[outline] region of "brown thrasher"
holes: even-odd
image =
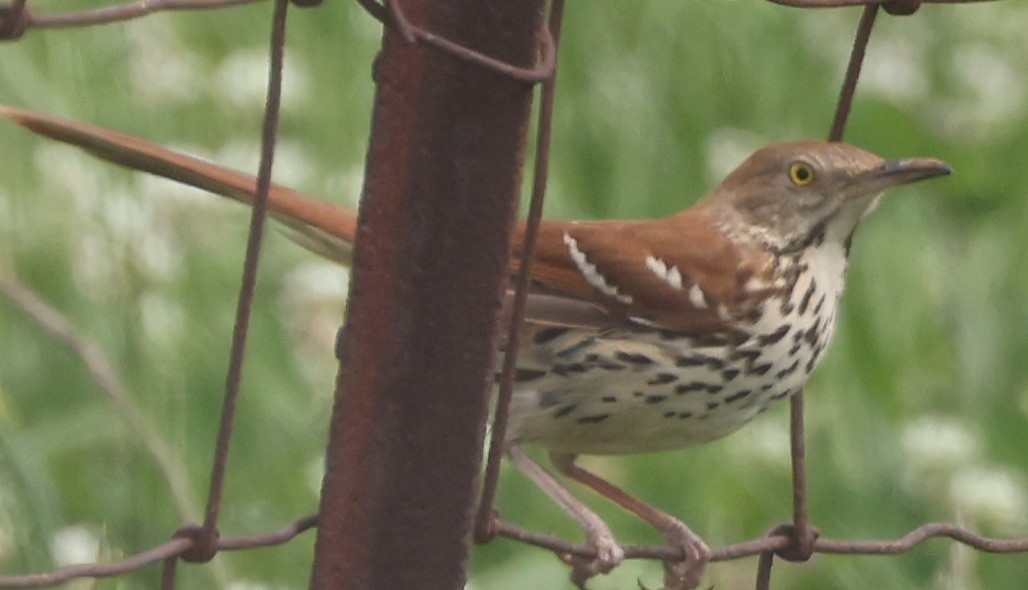
[[[735,431],[777,401],[798,392],[823,356],[833,332],[854,230],[887,188],[950,173],[950,167],[936,159],[888,160],[846,144],[806,141],[772,145],[757,151],[706,197],[680,213],[649,221],[541,222],[532,279],[546,294],[530,300],[518,361],[517,384],[509,418],[508,457],[581,524],[598,558],[572,561],[579,586],[594,573],[608,572],[624,555],[606,525],[518,448],[524,442],[546,447],[556,468],[640,516],[685,552],[686,562],[667,565],[667,588],[695,588],[710,553],[702,540],[680,521],[636,499],[574,464],[577,454],[616,454],[668,450],[711,441]],[[256,187],[254,178],[120,133],[0,106],[0,115],[40,134],[80,146],[98,157],[250,203]],[[268,206],[277,218],[299,232],[301,245],[341,262],[349,262],[356,230],[356,214],[348,209],[274,185]],[[519,267],[524,226],[517,227],[512,268]]]

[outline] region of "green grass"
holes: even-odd
[[[880,16],[846,139],[888,157],[935,156],[950,162],[955,175],[894,192],[865,224],[854,246],[849,287],[835,343],[807,390],[811,518],[827,537],[893,538],[926,521],[954,521],[992,535],[1028,535],[1028,215],[1028,7],[1018,1],[968,6],[927,6],[910,18]],[[769,141],[826,136],[858,10],[800,12],[756,1],[698,0],[635,2],[593,0],[568,4],[560,70],[548,216],[588,218],[653,216],[679,210],[710,189],[743,154]],[[243,208],[98,163],[8,126],[0,126],[5,167],[0,175],[0,270],[16,274],[108,354],[148,423],[184,467],[187,513],[202,509],[248,219]],[[137,436],[121,421],[77,359],[4,301],[0,314],[0,575],[53,569],[56,542],[84,530],[101,543],[91,554],[128,555],[163,541],[182,521],[159,470]],[[36,31],[0,48],[0,101],[101,124],[254,170],[257,157],[270,4],[212,12],[167,15],[86,30]],[[342,313],[347,275],[272,234],[265,252],[221,529],[225,535],[267,531],[315,509],[335,367],[330,343]],[[321,9],[290,12],[288,83],[276,175],[283,182],[346,204],[357,199],[374,89],[369,77],[379,30],[352,2],[327,2]],[[699,449],[587,463],[688,522],[715,546],[755,537],[791,514],[785,405],[736,435]],[[968,552],[938,539],[900,557],[817,556],[810,565],[777,565],[774,588],[1008,588],[1028,579],[1028,559]],[[185,587],[305,588],[314,534],[282,547],[220,556],[209,566],[184,568]],[[543,551],[502,541],[473,549],[470,586],[478,590],[568,586],[565,567]],[[505,519],[578,540],[579,532],[537,491],[513,472],[505,474],[498,503]],[[597,590],[659,586],[660,565],[636,561],[591,584]],[[755,559],[712,566],[703,587],[751,588]],[[652,531],[599,501],[595,505],[626,543],[657,541]],[[104,584],[120,588],[155,587],[156,569]],[[70,0],[33,7],[52,11],[87,4]]]

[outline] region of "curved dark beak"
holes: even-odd
[[[943,161],[931,158],[911,158],[909,159],[886,160],[882,165],[859,176],[859,181],[872,191],[878,191],[897,186],[946,175],[952,173],[952,168]]]

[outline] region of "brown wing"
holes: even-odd
[[[82,148],[97,157],[126,167],[158,175],[252,205],[256,189],[256,179],[252,176],[127,135],[93,126],[42,114],[0,105],[0,116],[41,135]],[[268,206],[276,218],[296,232],[292,238],[320,254],[344,263],[350,263],[353,243],[356,233],[356,215],[350,209],[273,184],[269,194]]]
[[[772,262],[770,255],[755,249],[741,247],[728,239],[699,212],[688,210],[677,215],[655,220],[624,222],[544,222],[541,227],[532,278],[553,291],[601,305],[611,313],[665,329],[692,334],[704,334],[723,329],[726,321],[744,318],[765,297],[773,291],[770,285]],[[523,233],[520,226],[514,252],[521,252],[520,237]]]

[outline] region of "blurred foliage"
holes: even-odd
[[[849,287],[836,343],[807,390],[811,519],[828,537],[893,538],[926,521],[955,521],[992,535],[1028,534],[1028,231],[1028,35],[1028,4],[1012,1],[968,6],[927,5],[910,18],[879,17],[846,140],[887,156],[935,156],[949,161],[956,175],[894,192],[865,225],[854,248]],[[154,434],[173,450],[187,489],[180,514],[163,475],[141,441],[119,418],[77,359],[6,302],[0,306],[0,574],[41,571],[71,560],[131,554],[164,540],[185,519],[196,520],[204,499],[247,224],[241,207],[111,167],[4,125],[0,130],[5,167],[0,179],[0,271],[15,273],[109,355]],[[859,9],[799,11],[752,0],[612,1],[569,2],[561,61],[548,214],[557,217],[640,217],[669,213],[692,203],[751,150],[767,142],[826,135]],[[0,48],[0,101],[115,128],[248,169],[256,169],[271,5],[155,16],[139,21],[80,30],[35,31]],[[331,339],[342,314],[347,275],[274,235],[266,244],[221,529],[227,535],[270,530],[315,509],[334,373]],[[318,9],[291,12],[284,112],[276,175],[280,182],[351,204],[358,193],[374,89],[369,74],[380,34],[378,25],[351,2],[328,2]],[[790,515],[786,408],[784,404],[736,435],[704,447],[660,455],[590,460],[586,463],[691,524],[715,546],[759,535]],[[777,565],[774,588],[1001,588],[1021,586],[1028,575],[1026,557],[979,554],[938,539],[900,557],[816,556],[810,565]],[[182,587],[305,588],[314,534],[279,548],[221,555],[209,566],[184,568]],[[501,540],[473,549],[470,587],[481,590],[568,586],[565,567],[546,552]],[[506,473],[498,502],[504,518],[532,528],[580,538],[564,516],[516,473]],[[659,564],[634,561],[590,585],[597,590],[659,585]],[[751,588],[755,559],[712,566],[704,587]],[[597,506],[625,543],[657,541],[642,524],[599,502]],[[153,569],[103,584],[112,588],[156,587]],[[32,6],[53,11],[101,4],[93,0],[56,0]]]

